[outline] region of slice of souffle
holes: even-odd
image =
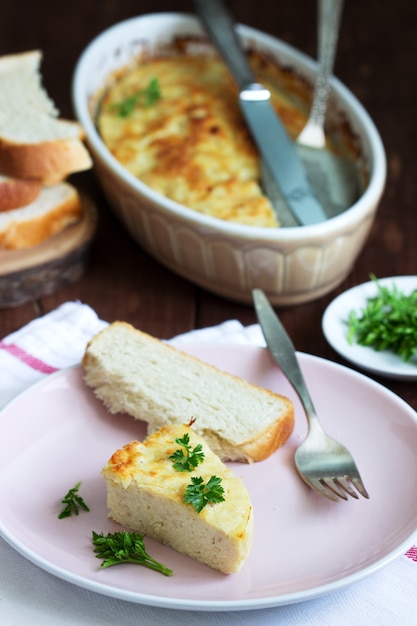
[[[253,531],[253,508],[245,485],[211,450],[203,438],[186,425],[169,425],[148,436],[143,442],[133,441],[114,453],[102,471],[107,487],[107,501],[110,518],[127,528],[152,538],[213,568],[226,574],[238,572],[245,562],[251,547]]]

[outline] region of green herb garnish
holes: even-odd
[[[89,508],[86,504],[82,497],[78,495],[78,491],[81,485],[81,480],[72,489],[71,488],[60,502],[66,505],[58,516],[59,519],[70,517],[73,513],[78,516],[80,508],[81,509],[89,513]]]
[[[134,532],[123,531],[121,532],[109,533],[105,537],[103,533],[99,534],[94,531],[92,533],[92,540],[96,557],[103,560],[101,567],[104,568],[124,563],[131,563],[147,567],[161,573],[166,576],[171,576],[173,571],[154,559],[147,553],[143,540],[145,536]]]
[[[194,470],[204,459],[204,453],[201,444],[199,444],[192,449],[191,449],[189,433],[185,433],[182,438],[176,438],[175,442],[183,448],[176,451],[168,458],[173,461],[173,466],[176,471],[181,472],[187,471],[190,472]]]
[[[184,493],[184,501],[192,505],[198,514],[209,503],[219,503],[225,500],[223,496],[224,490],[221,484],[221,478],[212,475],[211,477],[205,485],[202,477],[191,477],[192,484],[188,485]]]
[[[146,88],[141,89],[122,101],[111,105],[111,109],[117,110],[119,117],[127,117],[131,115],[135,107],[140,106],[149,107],[154,105],[161,97],[161,93],[158,78],[152,78],[149,82]]]
[[[368,299],[366,307],[362,309],[359,315],[354,311],[350,311],[348,319],[348,340],[351,345],[355,341],[361,345],[371,347],[377,351],[386,350],[390,351],[401,357],[404,362],[408,362],[414,356],[417,346],[417,289],[409,295],[405,295],[393,284],[392,289],[380,285],[375,276],[370,276],[379,289],[376,296]]]

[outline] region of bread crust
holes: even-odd
[[[0,212],[4,212],[22,207],[34,201],[39,194],[41,187],[41,183],[39,180],[4,177],[0,176]]]
[[[59,139],[32,144],[15,143],[0,137],[0,171],[9,177],[35,179],[39,180],[44,184],[54,184],[66,178],[70,174],[92,168],[92,161],[88,151],[80,139],[76,138]]]
[[[287,402],[287,412],[284,420],[282,417],[267,429],[266,429],[255,438],[241,444],[241,448],[246,458],[256,461],[261,461],[266,459],[283,445],[288,439],[292,433],[294,426],[294,409],[292,404],[288,399]]]
[[[53,235],[61,231],[67,226],[80,218],[82,214],[82,201],[76,189],[67,183],[65,183],[69,191],[65,198],[59,201],[46,212],[38,216],[31,216],[26,219],[22,219],[22,213],[26,208],[30,209],[33,203],[15,211],[9,212],[10,219],[0,232],[0,246],[6,249],[13,250],[25,249],[39,244]]]

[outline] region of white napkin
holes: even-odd
[[[162,609],[116,600],[73,585],[51,575],[29,562],[0,538],[0,625],[5,626],[38,626],[115,625],[132,626],[156,624],[171,626],[272,626],[276,624],[289,626],[417,626],[417,547],[415,546],[381,570],[341,591],[313,600],[293,605],[255,611],[207,613]],[[57,370],[78,364],[84,352],[87,341],[106,325],[89,306],[77,302],[69,302],[0,341],[0,408],[29,386]],[[237,320],[231,320],[217,326],[192,332],[176,337],[177,342],[198,341],[247,343],[264,346],[263,336],[258,325],[243,327]]]

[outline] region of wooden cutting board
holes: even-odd
[[[0,308],[18,306],[34,300],[39,297],[52,294],[61,288],[78,280],[84,272],[89,247],[95,233],[97,224],[97,210],[91,199],[86,195],[81,193],[83,208],[83,215],[81,219],[39,245],[23,250],[0,250]]]

